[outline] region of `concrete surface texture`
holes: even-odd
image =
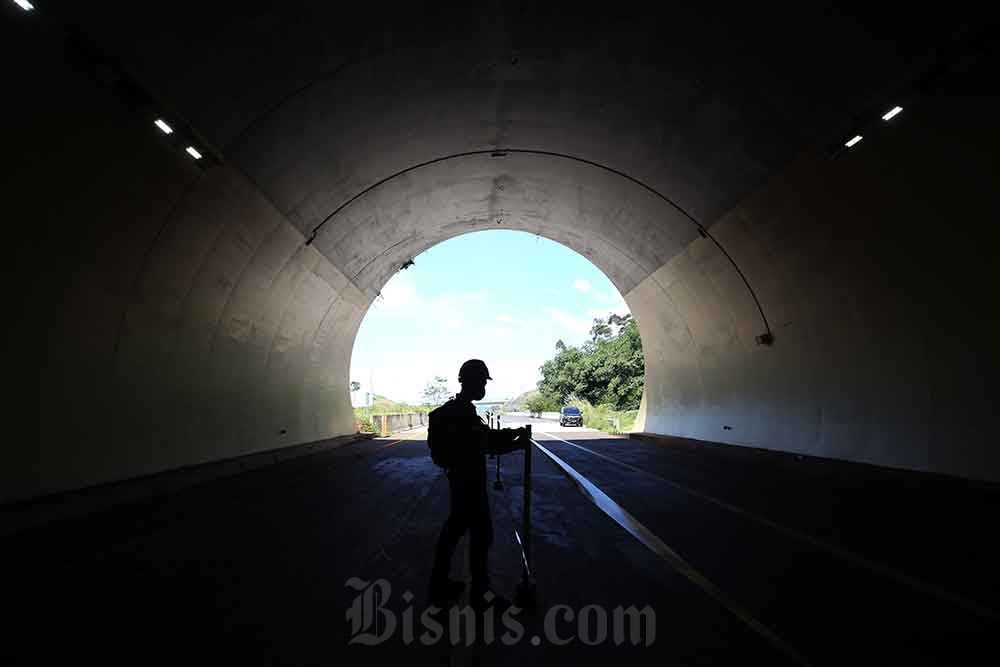
[[[994,53],[957,65],[946,57],[964,26],[940,13],[853,17],[821,9],[785,17],[797,30],[758,14],[720,18],[681,8],[662,16],[588,16],[579,8],[381,9],[306,2],[260,10],[242,3],[213,3],[192,22],[180,11],[149,22],[140,5],[54,3],[49,24],[44,14],[5,22],[5,49],[34,56],[7,84],[18,100],[17,133],[7,145],[17,164],[3,188],[16,231],[14,349],[33,350],[14,361],[17,372],[40,390],[13,403],[37,428],[37,445],[4,450],[0,500],[21,498],[344,434],[353,429],[347,374],[355,332],[368,305],[403,262],[448,237],[484,229],[522,229],[559,241],[590,258],[622,291],[640,326],[647,364],[642,430],[1000,481],[1000,456],[991,443],[993,343],[991,240],[998,136],[992,121],[998,104],[981,77]],[[66,30],[94,43],[159,97],[165,109],[190,123],[222,161],[201,170],[157,136],[150,116],[124,104],[66,45]],[[585,159],[643,181],[688,211],[718,239],[749,280],[776,335],[772,348],[753,343],[764,323],[733,265],[676,209],[621,175],[565,156]],[[882,113],[900,90],[915,100],[902,115],[838,160],[826,159],[824,146],[843,139],[860,115]],[[344,201],[392,174],[453,153],[522,147],[561,154],[483,154],[440,161],[393,177],[327,220]],[[915,97],[915,80],[937,66],[944,83]],[[516,271],[517,258],[497,258]]]

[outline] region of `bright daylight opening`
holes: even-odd
[[[424,413],[458,392],[457,372],[466,359],[484,359],[494,380],[487,384],[487,394],[477,407],[481,413],[516,415],[530,413],[570,427],[580,420],[561,416],[561,408],[574,407],[583,415],[583,427],[627,432],[635,421],[643,391],[644,361],[637,327],[625,302],[610,280],[589,259],[558,243],[523,231],[497,230],[467,234],[447,240],[421,254],[388,281],[362,321],[354,346],[350,374],[352,400],[359,429],[369,429],[371,415],[394,413]]]

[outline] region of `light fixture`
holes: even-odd
[[[192,146],[188,146],[185,150],[188,154],[192,156],[194,159],[199,160],[202,158],[202,154],[196,149]]]
[[[34,6],[27,0],[14,0],[15,4],[25,11],[30,11],[34,10]]]
[[[173,133],[173,129],[165,121],[161,119],[157,119],[154,123],[163,133],[168,135]]]
[[[903,110],[901,106],[896,106],[881,117],[885,121],[889,121]]]
[[[757,345],[769,346],[773,345],[774,341],[774,336],[772,332],[768,331],[764,333],[754,337]]]
[[[851,148],[862,140],[862,135],[855,135],[853,138],[846,142],[845,147]]]

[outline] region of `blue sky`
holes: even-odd
[[[417,256],[413,266],[394,275],[363,319],[353,350],[350,377],[363,385],[353,397],[354,404],[363,405],[370,378],[377,393],[396,400],[418,402],[425,385],[437,374],[447,378],[452,392],[458,391],[457,370],[464,359],[479,358],[485,360],[495,381],[488,383],[486,399],[505,399],[536,387],[541,364],[553,356],[556,340],[576,345],[586,340],[593,318],[629,312],[624,301],[607,277],[585,257],[555,242],[524,232],[497,230],[466,234],[446,241]]]

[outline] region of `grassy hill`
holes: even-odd
[[[540,392],[536,389],[525,392],[520,395],[513,398],[506,402],[503,406],[503,411],[524,411],[526,402],[533,396]]]

